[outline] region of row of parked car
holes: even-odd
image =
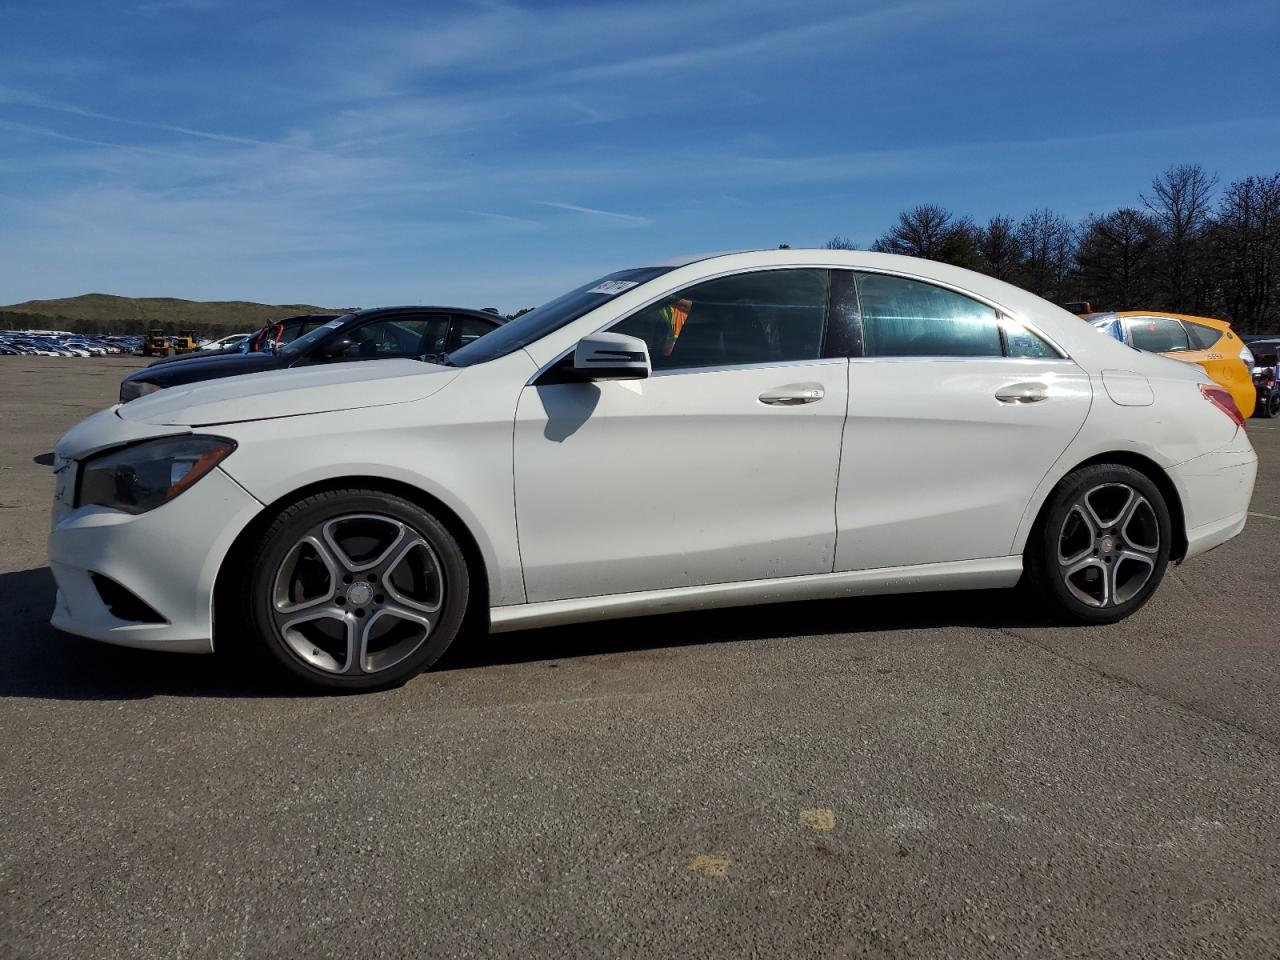
[[[0,331],[0,356],[29,355],[77,357],[101,356],[133,353],[138,350],[143,338],[132,336],[95,336],[56,331],[33,330],[21,331]]]
[[[1146,311],[1120,312],[1086,312],[1079,314],[1095,328],[1136,349],[1159,354],[1202,367],[1214,381],[1226,388],[1245,417],[1275,418],[1280,415],[1280,336],[1264,335],[1238,336],[1227,322],[1213,318]]]
[[[199,350],[160,360],[126,377],[120,385],[119,401],[126,402],[166,388],[211,379],[323,363],[395,358],[437,358],[470,343],[506,322],[504,317],[493,310],[432,306],[409,306],[368,309],[345,315],[312,314],[293,317],[266,326],[252,334],[239,334],[233,343],[220,342],[220,348]]]

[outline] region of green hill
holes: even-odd
[[[241,301],[194,301],[172,298],[131,298],[97,293],[67,298],[31,301],[0,307],[0,329],[44,327],[86,333],[138,334],[151,329],[162,329],[170,333],[192,330],[201,335],[247,332],[258,328],[270,321],[300,314],[317,313],[343,313],[355,308],[328,308],[305,304],[273,305]]]

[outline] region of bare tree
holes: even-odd
[[[897,224],[877,239],[872,247],[873,251],[906,255],[930,259],[939,259],[944,244],[951,234],[956,224],[953,214],[937,204],[921,204],[899,214]]]
[[[1245,331],[1269,332],[1280,327],[1280,172],[1270,176],[1251,176],[1234,182],[1225,190],[1211,234],[1214,271],[1219,280],[1220,304],[1228,316]]]
[[[1088,301],[1118,310],[1140,308],[1148,304],[1154,287],[1153,270],[1160,236],[1157,224],[1145,213],[1133,208],[1123,208],[1103,217],[1090,216],[1084,224],[1077,255],[1081,293]]]
[[[1160,230],[1156,299],[1165,308],[1183,312],[1203,312],[1210,291],[1205,261],[1205,236],[1212,218],[1211,201],[1217,177],[1208,173],[1199,164],[1183,164],[1170,167],[1152,181],[1152,195],[1141,195],[1141,201]]]
[[[990,218],[986,225],[976,230],[974,239],[977,252],[981,258],[983,272],[1003,281],[1011,281],[1023,263],[1023,253],[1013,220],[1007,216],[998,215]]]
[[[1037,295],[1058,302],[1065,300],[1065,290],[1076,250],[1077,232],[1065,218],[1045,207],[1025,215],[1015,230],[1015,239],[1021,255],[1021,262],[1015,274],[1015,282]]]
[[[855,243],[840,235],[835,235],[824,244],[824,249],[835,250],[854,250],[858,249]]]

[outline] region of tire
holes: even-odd
[[[1058,619],[1087,624],[1115,623],[1142,607],[1160,584],[1169,563],[1173,530],[1167,503],[1156,485],[1142,472],[1122,464],[1099,464],[1078,469],[1063,479],[1047,502],[1027,544],[1024,558],[1026,587]]]
[[[1273,418],[1280,417],[1280,387],[1275,387],[1267,397],[1261,399],[1257,406],[1255,415],[1260,418],[1268,419]]]
[[[246,623],[275,661],[289,673],[314,687],[346,691],[383,689],[401,684],[434,663],[452,643],[466,614],[470,593],[469,574],[462,549],[445,525],[415,503],[390,493],[359,488],[325,491],[305,498],[280,511],[250,554],[242,596]]]

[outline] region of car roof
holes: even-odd
[[[350,316],[362,319],[374,316],[394,315],[409,313],[443,313],[480,318],[499,324],[506,323],[506,318],[500,314],[478,309],[436,305],[402,305],[370,308],[354,312]]]

